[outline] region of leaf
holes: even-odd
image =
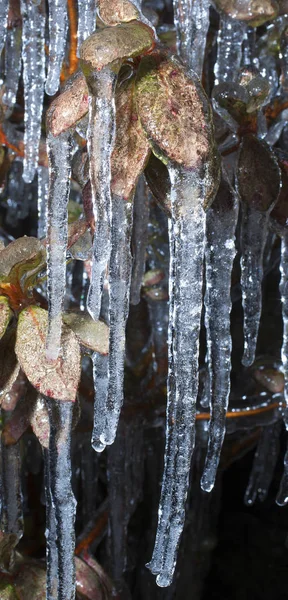
[[[0,278],[7,278],[10,274],[13,268],[18,265],[22,265],[25,271],[25,264],[29,262],[29,270],[33,269],[34,261],[38,262],[40,255],[43,260],[43,266],[45,262],[44,257],[44,247],[41,241],[34,237],[28,237],[24,236],[12,242],[0,252]]]
[[[128,0],[109,0],[109,2],[106,0],[98,0],[98,13],[101,19],[105,24],[110,26],[114,26],[122,22],[128,22],[139,18],[140,14],[136,7],[133,3]]]
[[[269,146],[263,141],[261,141],[254,136],[250,134],[244,137],[239,152],[238,164],[236,176],[237,180],[237,186],[241,200],[255,210],[262,211],[266,211],[271,210],[277,199],[280,191],[281,183],[281,173],[275,155]]]
[[[47,110],[46,121],[47,130],[52,133],[55,137],[66,131],[84,117],[88,110],[88,89],[85,77],[81,71],[77,71],[67,82],[65,87],[61,94],[55,98]]]
[[[130,198],[136,186],[138,178],[144,169],[151,151],[149,143],[146,135],[143,131],[137,112],[135,100],[135,79],[134,77],[117,88],[116,99],[116,134],[114,147],[111,158],[111,192],[127,200]]]
[[[79,593],[84,595],[85,600],[110,600],[112,592],[112,585],[106,574],[98,563],[90,555],[86,554],[84,560],[76,556],[75,558],[76,574],[76,588]]]
[[[49,415],[44,398],[40,395],[38,395],[30,416],[30,421],[32,429],[35,435],[40,443],[43,447],[48,449],[49,447],[50,426],[49,419]]]
[[[20,366],[17,359],[14,349],[15,343],[15,329],[9,329],[5,334],[0,341],[0,405],[6,394],[10,391],[14,383],[18,376],[20,370]]]
[[[19,540],[17,534],[0,531],[0,565],[1,571],[9,571],[13,568],[14,562],[14,550]],[[2,591],[0,587],[1,594],[0,597],[2,600]],[[6,596],[3,597],[6,598]]]
[[[109,351],[109,328],[103,321],[94,321],[88,313],[79,312],[79,313],[74,312],[64,313],[63,318],[64,322],[73,330],[77,338],[81,344],[90,349],[103,355],[107,355]]]
[[[4,296],[0,296],[0,339],[2,338],[12,317],[13,314],[10,308],[8,298]]]
[[[136,97],[139,115],[142,125],[148,136],[154,152],[164,162],[172,161],[189,169],[198,168],[213,155],[215,149],[213,135],[212,114],[208,100],[202,88],[198,79],[192,79],[185,69],[177,59],[168,59],[160,55],[153,54],[143,58],[140,65],[136,85]]]
[[[22,562],[18,561],[18,571],[15,580],[15,587],[19,600],[25,600],[31,598],[31,600],[46,600],[46,572],[42,565],[41,566],[35,561],[25,559]]]
[[[215,0],[216,8],[233,19],[235,19],[247,22],[250,26],[255,27],[260,25],[276,17],[278,13],[278,3],[274,0],[262,0],[258,2],[254,0]]]
[[[282,235],[288,227],[288,155],[286,152],[284,156],[281,151],[281,156],[279,156],[279,164],[281,169],[281,173],[282,185],[280,193],[275,206],[272,211],[270,217],[273,228],[278,234]]]
[[[60,355],[56,361],[52,363],[46,359],[46,339],[48,323],[48,315],[47,311],[36,306],[29,306],[20,313],[19,317],[15,350],[20,364],[28,379],[38,392],[51,398],[64,401],[75,401],[80,375],[80,348],[75,334],[68,328],[64,326],[62,334]]]
[[[171,202],[170,198],[171,188],[171,184],[168,170],[164,163],[157,158],[153,153],[149,159],[149,161],[145,169],[145,177],[151,191],[157,202],[168,216],[171,217]]]
[[[149,51],[154,47],[155,41],[153,30],[142,22],[136,21],[132,21],[128,23],[122,23],[113,27],[107,27],[94,33],[85,40],[80,49],[80,63],[85,76],[89,75],[94,70],[99,70],[117,61],[138,56]]]
[[[20,368],[18,374],[10,389],[1,397],[1,406],[2,410],[9,411],[14,410],[20,398],[24,396],[26,391],[27,385],[27,379],[25,375]]]
[[[14,588],[9,582],[1,581],[0,584],[0,596],[1,600],[19,600],[14,589]]]
[[[12,414],[10,418],[5,421],[4,427],[2,433],[2,439],[5,445],[9,445],[17,443],[29,426],[30,422],[30,415],[33,409],[33,407],[36,401],[35,395],[35,391],[30,385],[30,392],[32,391],[32,394],[27,392],[25,396],[21,398]]]

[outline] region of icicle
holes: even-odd
[[[78,8],[78,23],[77,40],[78,38],[77,47],[77,56],[79,57],[80,48],[83,42],[87,37],[93,33],[96,28],[96,4],[95,0],[77,0]]]
[[[285,383],[284,392],[285,402],[288,407],[288,231],[283,231],[281,238],[281,256],[280,269],[281,275],[280,288],[282,307],[283,333],[283,337],[281,354],[284,376]]]
[[[23,520],[22,503],[21,480],[21,464],[19,443],[12,445],[6,446],[2,443],[1,493],[2,497],[2,502],[1,529],[8,533],[14,533],[20,539],[23,534]]]
[[[16,26],[7,31],[7,35],[5,51],[5,91],[3,95],[3,102],[11,112],[15,104],[21,70],[22,35],[20,26]]]
[[[5,43],[7,30],[8,16],[9,4],[9,0],[1,0],[0,7],[0,57]]]
[[[225,420],[230,391],[230,378],[232,342],[230,332],[230,314],[232,305],[230,296],[232,268],[235,255],[235,232],[238,215],[238,203],[228,181],[222,180],[216,199],[207,213],[205,258],[206,270],[205,317],[205,322],[207,334],[207,346],[210,387],[210,418],[208,447],[204,470],[201,481],[201,486],[204,491],[211,491],[214,485],[225,433]]]
[[[38,178],[38,230],[37,234],[39,238],[45,237],[46,231],[47,209],[48,196],[49,182],[49,172],[47,168],[43,166],[39,166],[37,170]]]
[[[101,355],[96,352],[92,354],[93,371],[94,391],[95,396],[94,405],[94,422],[91,442],[95,451],[100,452],[105,449],[105,444],[100,441],[100,437],[105,429],[105,420],[106,416],[105,411],[105,407],[107,398],[108,382],[108,356]]]
[[[207,34],[209,26],[209,14],[210,0],[179,0],[174,0],[174,20],[176,27],[178,52],[181,57],[188,67],[192,68],[201,80],[205,51]]]
[[[170,166],[169,171],[172,187],[171,195],[172,215],[169,225],[170,247],[170,273],[169,294],[170,298],[168,343],[169,361],[167,400],[167,421],[165,461],[156,540],[152,560],[149,566],[152,572],[157,575],[158,586],[167,586],[171,583],[175,566],[177,549],[185,518],[185,503],[188,491],[190,464],[195,441],[196,402],[198,389],[198,370],[199,338],[202,304],[203,263],[204,253],[205,221],[201,184],[195,174],[181,171]]]
[[[103,408],[103,399],[100,400],[105,417],[105,423],[102,433],[98,424],[99,439],[94,442],[97,449],[112,444],[115,438],[120,413],[123,401],[125,346],[125,331],[129,308],[129,301],[131,270],[132,265],[130,249],[132,224],[132,203],[128,202],[117,196],[113,196],[112,228],[111,233],[112,243],[109,273],[110,296],[109,315],[110,330],[108,368],[108,385],[106,401]],[[93,420],[97,422],[97,411]],[[97,387],[95,393],[97,399]]]
[[[131,283],[131,294],[130,301],[134,306],[140,302],[140,296],[141,288],[145,267],[145,257],[148,233],[149,207],[149,201],[148,190],[143,177],[139,181],[136,191],[134,201],[133,226],[132,238],[133,260],[133,265]]]
[[[66,257],[68,224],[67,209],[67,205],[69,198],[70,184],[72,144],[69,132],[55,138],[52,134],[48,135],[47,140],[49,163],[49,174],[48,217],[47,229],[48,237],[48,257],[47,261],[48,277],[48,297],[49,323],[47,339],[47,355],[49,359],[56,360],[59,355],[61,334],[62,314],[66,280]]]
[[[46,560],[47,570],[46,593],[47,600],[58,600],[57,595],[58,569],[58,552],[56,536],[56,526],[55,507],[51,496],[50,477],[50,455],[48,449],[44,449],[44,460],[45,482],[45,493],[46,515],[46,529],[45,533],[46,541]]]
[[[45,88],[46,93],[51,96],[57,92],[59,86],[61,70],[65,52],[67,29],[68,25],[67,16],[67,0],[48,0],[49,10],[49,47],[48,70]]]
[[[109,261],[111,248],[111,198],[110,183],[111,175],[110,160],[113,147],[115,131],[115,111],[114,92],[117,76],[108,66],[95,74],[92,81],[88,80],[91,96],[89,100],[88,150],[90,161],[90,177],[92,189],[92,197],[95,222],[95,229],[93,241],[93,253],[91,281],[87,301],[87,308],[93,319],[97,320],[100,314],[104,272]]]
[[[274,473],[280,449],[280,443],[279,438],[282,425],[280,421],[272,425],[264,427],[255,452],[252,469],[250,476],[248,485],[245,494],[245,503],[248,505],[253,505],[258,496],[260,501],[264,501],[267,496]]]
[[[242,45],[246,29],[246,25],[239,21],[232,19],[228,16],[222,15],[220,19],[220,24],[217,41],[217,60],[214,68],[215,78],[215,85],[224,82],[231,82],[236,81],[239,73],[242,51]]]
[[[45,76],[45,17],[44,2],[37,4],[30,0],[21,0],[21,12],[23,21],[22,30],[22,52],[23,64],[24,98],[25,105],[24,122],[25,126],[24,135],[24,147],[23,178],[25,182],[30,183],[32,182],[38,162],[39,145],[41,133],[41,126]]]
[[[51,522],[54,518],[53,514],[55,510],[56,531],[55,532],[58,563],[57,578],[57,600],[73,600],[75,596],[75,570],[74,561],[75,539],[74,525],[76,512],[76,504],[71,485],[71,434],[73,403],[69,402],[60,402],[46,399],[49,414],[50,428],[48,467],[49,471],[48,480],[48,490],[50,487],[50,504],[48,491],[48,514]],[[56,562],[53,557],[52,562],[47,564],[47,580],[54,583]],[[52,542],[52,532],[47,532],[48,540]],[[52,594],[51,600],[55,598]]]

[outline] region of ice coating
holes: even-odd
[[[280,288],[282,307],[283,333],[283,337],[281,353],[284,375],[285,385],[284,390],[284,394],[286,405],[288,405],[288,283],[288,233],[285,229],[285,231],[281,237],[281,256],[280,269],[281,275]]]
[[[38,211],[38,230],[37,234],[39,238],[45,237],[46,231],[46,223],[47,219],[46,215],[47,211],[48,193],[49,189],[49,172],[47,167],[39,165],[37,170],[38,182],[38,198],[37,205]]]
[[[59,87],[61,70],[65,52],[68,22],[67,15],[67,0],[48,0],[49,12],[49,46],[48,69],[45,90],[48,95],[53,96],[57,91]]]
[[[21,478],[21,463],[19,443],[7,446],[2,441],[1,456],[1,499],[2,503],[1,522],[1,529],[6,532],[15,534],[19,540],[23,536],[23,512],[22,501]]]
[[[93,251],[91,281],[87,301],[87,309],[94,320],[99,319],[104,273],[110,258],[111,246],[111,193],[110,189],[111,173],[111,156],[115,134],[115,110],[114,93],[116,82],[116,74],[107,67],[98,72],[93,79],[93,85],[90,89],[89,106],[89,124],[87,145],[88,145],[90,177],[92,189],[92,197],[95,226],[93,241]]]
[[[57,572],[57,600],[75,600],[75,568],[74,561],[75,539],[74,525],[76,513],[76,502],[72,491],[71,480],[71,435],[73,402],[59,402],[47,399],[47,406],[49,414],[50,429],[48,467],[48,490],[50,487],[50,506],[48,493],[48,511],[49,523],[53,526],[53,519],[55,519],[56,552],[58,565]],[[53,548],[52,533],[46,530],[46,535],[51,545],[49,551],[51,562],[51,573],[49,561],[47,567],[48,574],[47,579],[54,582],[56,563],[55,557],[50,555]],[[55,598],[52,591],[51,600]]]
[[[58,565],[58,551],[56,537],[56,525],[55,508],[52,499],[50,484],[51,475],[50,472],[50,456],[49,449],[43,449],[44,461],[45,496],[46,514],[46,527],[45,531],[46,543],[46,562],[47,566],[46,587],[46,594],[47,600],[57,600]]]
[[[207,34],[209,26],[209,14],[210,0],[192,0],[188,2],[185,0],[174,0],[174,20],[176,27],[178,52],[188,67],[192,68],[200,78],[202,74]]]
[[[96,28],[96,4],[95,0],[77,0],[78,8],[78,19],[77,42],[77,56],[79,56],[81,46],[84,40],[90,35],[91,35]]]
[[[280,442],[279,438],[282,426],[282,422],[276,422],[275,424],[264,427],[255,452],[252,468],[244,500],[247,505],[252,505],[256,500],[258,495],[260,501],[264,501],[267,496],[271,482],[273,478],[277,460],[279,455],[280,446]]]
[[[47,357],[51,360],[56,360],[59,354],[61,333],[63,304],[64,300],[66,280],[66,260],[68,225],[67,205],[69,200],[70,184],[72,143],[69,131],[55,138],[51,133],[47,135],[47,145],[49,161],[49,183],[47,225],[48,243],[47,252],[48,290],[48,308],[49,316],[47,342]]]
[[[225,433],[225,421],[229,398],[232,342],[230,332],[230,315],[232,304],[230,295],[232,268],[236,252],[235,247],[235,232],[238,216],[238,204],[235,194],[227,180],[222,180],[219,190],[219,194],[210,208],[207,212],[205,253],[206,277],[206,289],[204,301],[205,307],[205,319],[210,390],[210,415],[208,448],[201,482],[201,486],[204,491],[211,491],[214,485]]]
[[[133,263],[131,285],[131,295],[130,300],[131,304],[138,304],[140,301],[140,293],[145,267],[145,257],[148,232],[149,208],[149,198],[147,186],[143,178],[140,178],[136,191],[134,201],[133,226],[132,239],[133,259]]]
[[[202,292],[205,228],[205,213],[203,207],[202,189],[197,176],[170,166],[169,171],[172,186],[171,195],[171,220],[169,224],[170,258],[169,293],[170,298],[169,313],[168,346],[167,419],[165,459],[156,538],[152,559],[149,565],[150,570],[157,575],[156,581],[161,588],[171,584],[175,567],[178,546],[185,519],[185,503],[188,491],[190,464],[195,442],[195,429],[196,403],[198,388],[198,367],[199,339],[202,305]],[[197,281],[197,285],[190,284]]]
[[[9,4],[9,0],[3,0],[1,1],[0,10],[0,55],[1,55],[5,42],[6,38],[7,28],[8,14]]]
[[[100,436],[102,435],[105,428],[106,420],[106,407],[108,387],[108,356],[104,356],[95,352],[92,355],[94,391],[94,419],[91,443],[95,451],[102,452],[105,448],[105,444],[100,441]]]
[[[24,119],[25,128],[24,133],[24,149],[23,178],[26,183],[32,183],[38,163],[39,144],[40,142],[45,76],[45,9],[43,1],[37,4],[28,0],[21,0],[22,28],[22,52],[25,108]]]
[[[16,97],[19,81],[21,69],[21,57],[22,53],[21,42],[21,28],[17,26],[7,30],[7,34],[5,52],[5,90],[3,96],[3,103],[10,109],[12,109],[16,101]]]
[[[217,59],[214,67],[215,81],[215,86],[226,81],[231,82],[236,81],[239,74],[242,52],[242,45],[246,29],[246,25],[242,22],[236,21],[225,15],[221,15],[220,20],[220,26],[218,31],[217,44]]]

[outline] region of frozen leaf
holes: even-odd
[[[141,126],[137,113],[135,102],[135,79],[133,78],[119,87],[116,93],[116,133],[114,146],[111,158],[111,192],[127,200],[130,198],[139,177],[144,168],[149,156],[150,150],[150,146],[146,136]]]
[[[134,4],[128,0],[113,0],[108,2],[105,0],[98,0],[98,12],[101,19],[105,24],[110,26],[114,26],[122,22],[127,22],[139,19],[139,12]]]
[[[0,296],[0,339],[2,338],[6,330],[10,320],[12,316],[12,312],[9,306],[8,298],[4,296]]]
[[[109,600],[111,592],[111,585],[107,578],[107,576],[103,582],[103,573],[101,568],[95,561],[89,558],[89,565],[81,559],[75,556],[76,574],[76,590],[84,596],[85,600]],[[95,565],[98,567],[99,571],[95,569]],[[90,564],[90,560],[92,561],[93,567]]]
[[[55,137],[66,131],[77,123],[88,111],[88,89],[85,77],[81,71],[77,71],[66,84],[65,88],[60,95],[55,98],[48,109],[46,118],[47,128]]]
[[[238,162],[237,175],[237,181],[239,193],[242,201],[255,210],[263,212],[271,209],[276,201],[280,190],[281,182],[281,177],[279,167],[275,156],[269,146],[252,135],[246,135],[243,140],[240,150]]]
[[[25,375],[21,369],[19,369],[18,375],[12,385],[1,399],[1,406],[2,410],[9,411],[13,411],[21,397],[25,395],[27,384],[27,379]]]
[[[73,259],[82,261],[91,260],[92,256],[92,239],[91,232],[87,230],[69,249],[69,254]]]
[[[34,403],[36,398],[35,397],[33,388],[30,387],[30,394],[29,392],[18,402],[16,407],[11,416],[5,423],[2,433],[2,439],[5,445],[16,444],[22,436],[27,429],[29,425],[30,421],[30,414],[33,408]]]
[[[15,350],[21,366],[31,384],[42,394],[48,397],[64,401],[75,401],[77,389],[80,377],[80,348],[75,334],[68,328],[64,326],[61,341],[61,346],[58,359],[54,362],[48,362],[46,355],[46,341],[48,321],[48,312],[36,306],[30,306],[22,311],[19,316],[16,344]]]
[[[14,533],[8,533],[1,531],[0,534],[0,565],[1,571],[9,571],[13,567],[14,559],[14,550],[19,540],[18,536]],[[0,595],[0,596],[2,600],[2,595]],[[0,587],[0,592],[2,591]]]
[[[278,13],[278,3],[274,0],[264,0],[257,2],[254,0],[215,0],[215,4],[217,9],[233,19],[235,19],[247,22],[250,26],[255,27],[260,25],[276,17]]]
[[[162,59],[155,55],[145,57],[141,62],[136,86],[137,90],[137,102],[140,119],[143,127],[147,134],[155,154],[165,162],[172,161],[188,169],[198,169],[205,160],[210,167],[210,157],[215,158],[216,151],[213,140],[212,114],[208,100],[198,79],[192,79],[185,69],[177,59]],[[211,187],[213,187],[215,176],[211,171]]]
[[[138,21],[132,21],[128,23],[122,23],[114,27],[109,28],[105,28],[96,32],[86,39],[82,46],[80,51],[81,67],[86,76],[90,74],[91,70],[100,70],[104,67],[122,59],[134,57],[138,56],[151,50],[155,43],[153,31],[146,25]]]
[[[145,169],[145,174],[146,180],[152,193],[156,200],[164,211],[170,218],[171,215],[171,203],[170,198],[171,188],[171,184],[168,170],[164,163],[157,158],[153,153],[149,159],[149,161]]]
[[[13,241],[0,252],[0,279],[8,277],[13,267],[14,267],[20,263],[25,263],[28,261],[33,261],[43,253],[43,245],[39,239],[32,237],[27,237],[25,236]]]
[[[30,421],[32,429],[34,433],[41,445],[45,448],[49,448],[49,439],[50,431],[49,416],[46,404],[44,398],[39,394],[30,415]]]
[[[15,330],[9,329],[0,341],[0,404],[5,395],[10,391],[19,373],[20,367],[16,357],[14,349],[15,343]]]
[[[88,313],[85,314],[82,312],[77,313],[75,312],[64,313],[63,318],[64,322],[73,330],[80,343],[86,347],[94,351],[104,355],[108,354],[109,348],[109,327],[103,322],[93,320]]]
[[[18,560],[18,571],[15,580],[15,589],[17,593],[17,597],[20,600],[30,598],[34,600],[46,600],[46,572],[44,568],[38,565],[36,561]]]

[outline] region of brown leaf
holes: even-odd
[[[243,139],[240,149],[238,161],[237,174],[236,172],[238,190],[242,201],[258,211],[266,211],[271,210],[278,197],[281,185],[281,173],[275,155],[269,146],[264,142],[252,135],[246,135]]]
[[[17,534],[0,531],[0,567],[1,571],[9,572],[13,566],[14,562],[14,550],[19,540]],[[1,593],[0,598],[3,599],[1,587],[0,592]]]
[[[21,561],[19,557],[18,562],[18,570],[14,581],[15,589],[17,593],[17,597],[20,600],[26,600],[30,598],[32,600],[46,600],[46,572],[43,566],[41,566],[35,561],[25,559]]]
[[[106,574],[98,563],[89,555],[85,555],[85,561],[75,556],[76,574],[76,588],[78,592],[84,595],[85,600],[109,600],[112,596],[112,585]]]
[[[20,366],[17,359],[14,349],[15,343],[15,329],[9,329],[5,334],[0,341],[0,405],[6,394],[10,391],[14,383],[18,376],[20,370]]]
[[[101,19],[105,24],[110,26],[114,26],[122,22],[128,22],[139,18],[139,12],[134,4],[128,0],[109,0],[109,2],[106,0],[98,0],[98,12]]]
[[[13,267],[21,263],[22,264],[28,261],[32,261],[38,256],[43,254],[44,248],[42,243],[38,238],[24,236],[12,242],[0,252],[0,278],[8,277]]]
[[[13,313],[12,312],[9,305],[8,298],[4,296],[0,296],[0,339],[2,338],[6,330]]]
[[[49,416],[48,412],[44,398],[38,394],[37,399],[30,416],[30,421],[32,429],[34,433],[41,445],[45,448],[49,448],[49,441],[50,431]]]
[[[156,54],[145,57],[141,62],[136,85],[138,110],[142,125],[147,134],[156,155],[164,162],[172,161],[189,169],[199,168],[202,163],[207,160],[214,148],[213,137],[212,115],[209,102],[198,80],[191,78],[178,60],[164,58]]]
[[[61,94],[54,99],[47,111],[46,119],[47,129],[50,132],[55,136],[57,136],[66,131],[80,120],[88,111],[88,89],[85,77],[81,71],[79,71],[70,78]]]
[[[73,330],[77,338],[81,344],[90,349],[103,355],[107,355],[109,351],[109,327],[103,322],[93,320],[88,313],[78,312],[70,312],[64,314],[63,317],[64,322]]]
[[[86,76],[90,74],[95,69],[99,70],[117,61],[138,56],[147,52],[152,49],[155,43],[154,35],[152,29],[139,21],[132,21],[128,23],[122,23],[114,27],[108,27],[94,33],[85,40],[80,50],[80,54],[81,68]]]
[[[21,369],[19,369],[18,375],[9,390],[1,398],[1,406],[2,410],[9,411],[14,410],[20,398],[24,396],[26,391],[27,385],[27,379],[25,375]]]
[[[80,375],[81,366],[80,365],[80,348],[75,334],[67,327],[63,326],[60,355],[56,361],[52,363],[47,360],[46,353],[46,340],[48,321],[48,312],[36,306],[30,306],[20,313],[19,317],[15,350],[21,366],[31,384],[43,395],[56,399],[64,401],[75,401]]]
[[[150,152],[150,146],[146,135],[143,130],[137,114],[135,99],[135,78],[131,78],[130,80],[119,87],[116,94],[116,134],[114,147],[111,159],[111,192],[127,200],[130,198],[136,186],[137,181],[147,162]]]
[[[263,0],[256,2],[253,0],[214,0],[217,9],[232,18],[243,21],[248,22],[250,26],[258,26],[276,17],[278,13],[278,3],[274,0]]]

